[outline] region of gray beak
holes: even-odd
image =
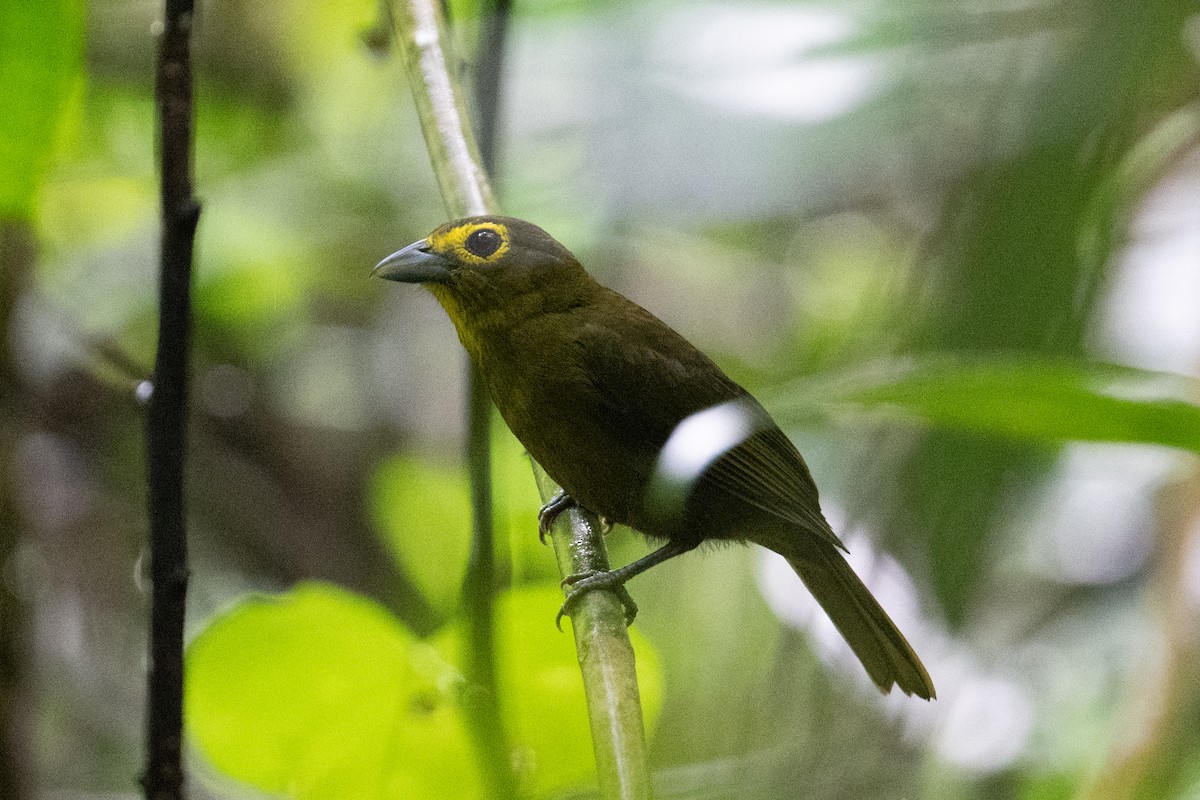
[[[371,275],[395,281],[410,283],[434,283],[447,282],[451,265],[446,259],[430,251],[427,240],[422,239],[390,255],[378,263],[372,271]]]

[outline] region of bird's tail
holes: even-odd
[[[785,557],[817,601],[825,611],[863,665],[873,682],[886,694],[896,684],[904,693],[934,700],[936,693],[928,672],[904,636],[855,573],[839,551],[822,543],[804,548],[805,552],[785,553]]]

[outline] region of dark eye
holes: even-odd
[[[502,237],[495,231],[484,227],[473,232],[466,238],[465,247],[472,254],[482,258],[486,258],[496,252],[502,244]]]

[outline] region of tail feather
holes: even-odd
[[[854,652],[875,684],[886,694],[895,684],[906,694],[928,699],[936,698],[935,689],[928,673],[909,643],[840,553],[822,544],[808,548],[811,552],[784,555]]]

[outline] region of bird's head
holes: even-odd
[[[426,237],[386,257],[373,270],[373,275],[395,281],[422,284],[431,290],[458,325],[465,318],[473,322],[502,310],[509,315],[538,312],[593,284],[571,252],[536,225],[519,219],[501,216],[478,216],[453,221],[438,227]]]

